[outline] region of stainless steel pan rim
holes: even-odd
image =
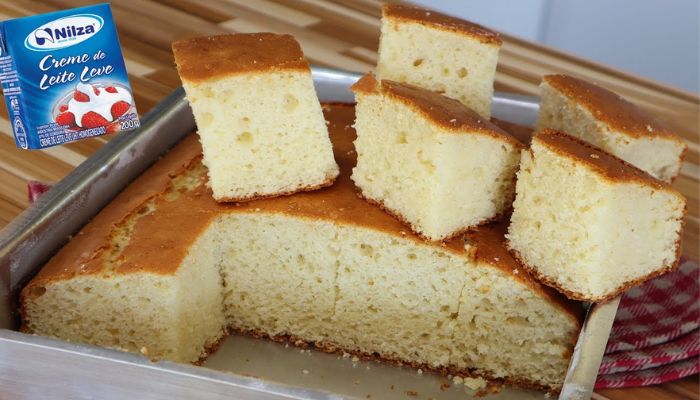
[[[0,232],[0,395],[8,393],[13,397],[40,398],[50,394],[67,398],[124,398],[131,395],[146,398],[220,398],[243,397],[255,399],[334,399],[342,396],[322,391],[292,386],[205,368],[167,362],[153,363],[138,355],[93,346],[71,343],[12,331],[17,328],[12,301],[21,287],[60,247],[123,188],[195,127],[182,87],[175,91],[143,118],[143,125],[139,130],[119,135],[95,153],[21,214]],[[574,353],[560,398],[572,399],[589,398],[620,298],[610,302],[590,307]],[[317,91],[322,101],[354,102],[349,87],[360,77],[358,73],[315,67],[313,73]],[[495,117],[519,124],[533,125],[539,108],[538,98],[502,93],[496,93],[493,102],[493,113]]]

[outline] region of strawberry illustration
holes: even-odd
[[[105,133],[109,134],[111,133],[115,133],[120,131],[120,125],[117,123],[112,123],[106,127],[106,129]]]
[[[93,128],[103,126],[109,123],[105,118],[93,111],[89,111],[82,116],[81,123],[82,127],[87,128]]]
[[[106,91],[110,93],[117,93],[117,89],[113,86],[109,86],[105,88],[105,92]]]
[[[130,108],[130,104],[126,102],[122,101],[118,101],[111,106],[111,112],[113,119],[114,120],[115,120],[126,113],[129,109]]]
[[[77,91],[74,92],[73,99],[79,102],[88,102],[89,100],[89,98],[87,94]]]
[[[62,112],[63,112],[67,111],[68,107],[66,104],[59,106],[59,111]]]
[[[76,125],[75,117],[73,113],[71,112],[63,112],[56,116],[55,122],[63,126],[75,127]]]

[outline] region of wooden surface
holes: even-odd
[[[372,69],[376,61],[381,0],[201,0],[111,0],[112,7],[138,110],[142,115],[180,84],[170,50],[172,40],[193,36],[218,33],[267,31],[291,33],[299,40],[307,56],[313,64],[364,72]],[[620,94],[652,112],[674,129],[688,142],[689,150],[680,176],[674,184],[689,198],[683,255],[698,261],[698,206],[700,99],[695,95],[506,35],[500,57],[495,90],[535,95],[542,75],[549,73],[573,74],[598,83]],[[110,137],[94,138],[39,151],[22,151],[15,148],[5,106],[0,108],[0,227],[4,226],[27,206],[26,181],[31,180],[54,182],[59,180],[106,142]],[[698,399],[698,379],[697,375],[676,382],[649,388],[601,391],[595,394],[594,399]],[[0,20],[86,5],[92,2],[73,0],[51,0],[33,1],[1,0],[0,5]]]

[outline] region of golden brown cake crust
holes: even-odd
[[[201,149],[195,135],[189,135],[162,159],[147,170],[135,181],[127,187],[84,227],[42,268],[38,274],[22,291],[23,295],[31,294],[31,289],[52,281],[68,279],[78,275],[88,275],[104,272],[107,268],[101,256],[108,250],[115,227],[121,226],[130,216],[137,212],[150,200],[164,193],[171,183],[172,178],[182,173],[193,164],[200,162],[201,156]],[[142,218],[136,225],[135,234],[146,236],[146,240],[151,240],[151,244],[161,242],[152,249],[137,241],[139,236],[135,236],[125,250],[143,252],[135,258],[143,258],[147,262],[142,270],[154,273],[171,273],[183,258],[187,249],[209,224],[208,210],[196,210],[184,221],[176,221],[187,225],[176,226],[175,230],[166,230],[174,227],[161,225],[174,222],[166,218],[145,230],[150,232],[141,232],[143,228],[152,218]],[[115,274],[137,269],[139,264],[123,258],[124,264],[115,270]],[[174,236],[173,231],[184,233]],[[187,230],[183,230],[181,226],[187,226]]]
[[[586,81],[565,75],[559,74],[555,75],[548,75],[543,78],[543,84],[547,84],[567,97],[588,110],[597,119],[610,126],[615,130],[634,138],[659,137],[670,139],[685,145],[683,141],[666,126],[638,107],[615,93]]]
[[[574,160],[587,166],[609,180],[620,182],[637,182],[661,190],[673,193],[685,201],[683,195],[668,184],[653,177],[644,171],[605,151],[589,143],[568,134],[550,129],[544,129],[534,135],[533,142],[541,143],[551,150]]]
[[[213,78],[219,78],[235,74],[271,71],[310,71],[309,65],[298,43],[292,35],[267,33],[255,33],[253,34],[232,34],[200,37],[174,42],[172,48],[179,75],[183,81],[198,82]]]
[[[438,12],[414,6],[398,4],[386,4],[383,8],[383,18],[387,18],[412,22],[421,24],[436,28],[466,35],[478,40],[483,43],[492,45],[501,46],[502,42],[499,34],[480,25]]]
[[[174,274],[186,256],[188,248],[193,244],[217,216],[227,213],[278,213],[299,217],[370,228],[410,240],[422,245],[435,245],[458,255],[473,256],[465,247],[465,240],[461,235],[443,243],[430,243],[417,236],[396,219],[356,196],[356,189],[350,177],[356,158],[353,143],[356,137],[352,126],[354,122],[354,106],[345,104],[323,105],[335,156],[341,171],[335,183],[331,186],[311,192],[302,192],[289,196],[277,197],[240,203],[217,203],[206,185],[206,172],[203,168],[199,186],[195,189],[181,192],[177,201],[168,201],[165,195],[172,184],[172,179],[201,162],[201,147],[195,134],[189,135],[163,158],[130,185],[107,206],[52,258],[33,280],[23,289],[23,295],[31,296],[32,289],[52,281],[68,279],[77,275],[104,273],[108,267],[101,256],[109,249],[114,227],[119,226],[130,216],[138,212],[147,201],[156,201],[155,211],[140,218],[134,226],[129,243],[123,249],[111,273],[126,274],[138,272],[168,275]],[[494,250],[486,250],[497,246],[496,240],[503,241],[502,230],[495,236],[477,234],[470,239],[470,243],[477,248],[476,259],[501,269],[514,278],[530,287],[567,312],[572,318],[580,321],[579,304],[571,302],[526,274],[513,272],[520,268],[517,263],[504,257],[498,261],[489,256]]]
[[[391,97],[415,109],[428,119],[455,134],[467,134],[478,133],[487,135],[520,148],[524,147],[520,141],[502,129],[495,125],[488,119],[482,117],[459,101],[442,95],[436,92],[428,90],[409,84],[387,80],[377,81],[372,74],[368,73],[355,83],[351,88],[355,93],[373,94],[380,93]]]

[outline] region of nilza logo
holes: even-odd
[[[61,18],[47,23],[39,27],[28,35],[25,39],[24,44],[28,49],[36,51],[47,51],[59,49],[71,46],[82,42],[88,39],[97,33],[102,28],[104,21],[100,16],[92,14],[79,14]]]

